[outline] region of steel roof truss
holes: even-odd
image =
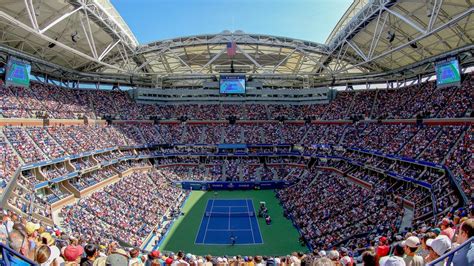
[[[35,31],[39,31],[39,28],[38,23],[36,18],[36,14],[34,6],[32,2],[32,0],[24,0],[27,12],[32,26]]]
[[[44,33],[54,26],[59,23],[65,19],[69,17],[78,11],[82,10],[83,8],[83,6],[80,6],[72,11],[64,14],[55,20],[51,22],[38,32],[43,33]],[[68,7],[69,6],[65,6],[64,9],[67,9]]]

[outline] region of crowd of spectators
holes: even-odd
[[[401,200],[413,203],[415,222],[432,223],[434,214],[444,214],[459,203],[459,197],[445,172],[421,167],[401,161],[349,150],[339,151],[322,147],[328,144],[369,150],[447,165],[469,198],[474,192],[473,168],[474,131],[472,126],[448,125],[385,124],[374,122],[319,124],[267,121],[268,122],[227,124],[223,123],[161,123],[156,125],[149,123],[102,125],[31,127],[2,127],[0,137],[0,188],[5,188],[15,170],[22,165],[103,149],[147,144],[198,143],[218,144],[223,143],[323,145],[306,150],[316,154],[339,155],[351,159],[353,163],[343,160],[318,160],[310,171],[307,167],[308,160],[271,157],[264,163],[256,159],[228,159],[209,158],[205,163],[196,158],[170,158],[158,160],[158,164],[167,166],[145,171],[127,171],[134,167],[151,168],[149,160],[127,160],[83,175],[68,182],[79,192],[119,173],[127,173],[120,181],[83,199],[62,212],[72,232],[81,234],[87,242],[99,243],[102,239],[123,241],[138,247],[156,225],[163,230],[166,226],[166,212],[177,208],[185,193],[171,186],[171,181],[184,180],[234,181],[287,180],[296,184],[277,193],[287,213],[300,229],[308,244],[317,249],[326,249],[344,242],[351,243],[358,248],[368,246],[375,235],[384,235],[388,239],[394,239],[400,226]],[[0,114],[6,117],[37,117],[72,118],[109,116],[125,120],[144,119],[151,115],[173,119],[184,117],[201,120],[225,119],[230,113],[242,119],[257,120],[273,119],[283,116],[292,119],[314,118],[328,120],[348,119],[355,115],[370,118],[464,117],[473,106],[472,76],[468,76],[460,88],[437,88],[431,83],[398,89],[339,92],[334,101],[326,105],[267,105],[253,104],[231,105],[227,104],[159,106],[135,104],[125,92],[76,90],[35,83],[29,88],[0,86]],[[70,170],[81,171],[126,156],[148,155],[152,152],[148,149],[124,149],[71,160],[72,170],[64,164],[41,167],[42,178],[33,171],[23,171],[8,202],[22,212],[51,217],[50,205],[71,194],[57,183],[35,193],[34,185],[66,175]],[[317,167],[330,167],[368,183],[369,188],[350,183],[338,173],[322,170]],[[386,177],[391,173],[429,184],[431,189]],[[155,216],[146,215],[152,209],[157,211]],[[370,169],[357,166],[354,162],[368,166]],[[269,147],[266,151],[277,151],[277,148]]]
[[[168,124],[160,125],[142,124],[106,126],[74,126],[35,128],[21,127],[5,127],[2,132],[5,138],[3,151],[13,156],[3,162],[4,186],[16,167],[22,162],[29,163],[57,157],[61,154],[76,154],[83,152],[128,145],[148,144],[152,140],[168,140],[177,139],[174,135],[185,136],[179,139],[189,143],[209,142],[220,143],[219,139],[235,139],[240,135],[245,143],[282,143],[293,140],[308,146],[321,143],[380,151],[411,158],[417,158],[432,162],[452,165],[453,174],[461,183],[468,197],[473,187],[470,172],[471,158],[468,151],[472,150],[472,127],[458,126],[424,126],[397,124],[364,123],[346,124],[312,124],[270,123],[268,124],[243,124],[239,125],[215,124],[192,125],[180,124]],[[284,178],[284,170],[259,166],[253,166],[248,169],[239,166],[240,162],[221,163],[203,168],[196,173],[191,171],[192,176],[200,179],[219,180],[268,180]],[[379,169],[434,184],[436,176],[422,173],[409,165],[402,165],[372,156],[368,158],[353,158],[368,163]],[[83,170],[121,156],[147,155],[151,152],[147,150],[122,149],[113,155],[98,155],[71,160],[72,166],[77,170]],[[132,162],[120,162],[116,167],[119,173],[129,169]],[[319,149],[310,151],[319,154],[335,155],[334,149]],[[56,178],[66,172],[54,174],[46,174],[46,179]],[[445,184],[440,182],[440,189],[446,188]],[[269,146],[268,152],[278,151]],[[32,180],[33,184],[43,180]],[[452,157],[458,154],[465,154],[459,157]],[[282,152],[289,152],[286,147]],[[261,152],[266,151],[262,147]]]
[[[359,264],[367,266],[376,265],[424,265],[433,261],[464,244],[452,257],[452,265],[472,265],[474,261],[474,250],[472,244],[466,243],[474,234],[474,213],[461,210],[457,210],[448,214],[437,224],[420,226],[409,230],[403,234],[373,234],[353,239],[340,247],[315,249],[312,253],[294,252],[285,256],[269,256],[260,254],[257,248],[253,255],[235,256],[214,256],[210,255],[202,256],[189,253],[181,250],[173,252],[156,250],[150,251],[141,250],[136,246],[128,247],[121,245],[116,241],[110,241],[106,236],[111,236],[112,232],[116,233],[112,227],[108,228],[104,226],[100,232],[89,230],[87,234],[75,232],[67,232],[55,227],[45,226],[26,219],[10,211],[1,212],[2,224],[0,231],[1,242],[6,243],[14,250],[24,257],[41,265],[103,265],[118,266],[131,265],[136,266],[149,265],[153,266],[160,265],[216,265],[220,266],[229,265],[259,266],[268,265],[313,265],[317,266],[324,265],[330,266]],[[439,265],[443,264],[447,261],[441,261]]]
[[[170,208],[174,209],[180,206],[185,197],[186,192],[174,186],[155,170],[150,170],[145,172],[135,172],[122,178],[117,182],[100,191],[95,192],[89,197],[80,199],[78,203],[63,209],[64,223],[71,231],[78,233],[88,241],[98,242],[108,240],[120,241],[140,247],[144,238],[153,231],[154,227],[165,221],[167,212]]]
[[[314,249],[327,249],[355,235],[371,232],[386,235],[397,230],[402,218],[402,208],[400,203],[385,193],[383,185],[369,190],[355,184],[350,183],[337,173],[321,170],[314,168],[308,177],[291,187],[278,191],[277,194],[285,209],[285,215],[292,218],[294,222],[300,229],[307,243]]]
[[[163,119],[224,120],[231,116],[245,120],[272,120],[280,117],[302,120],[306,118],[328,120],[349,119],[355,116],[365,118],[413,118],[419,116],[430,118],[435,117],[463,117],[472,109],[474,98],[472,91],[473,83],[472,75],[467,75],[463,82],[461,87],[437,88],[434,82],[429,82],[396,89],[385,89],[338,92],[336,98],[327,104],[308,105],[244,104],[195,104],[159,106],[135,103],[125,91],[86,90],[65,88],[48,84],[34,83],[28,88],[0,86],[0,115],[7,117],[20,118],[39,117],[62,118],[80,118],[84,117],[95,118],[107,117],[112,119],[141,120],[156,117]]]

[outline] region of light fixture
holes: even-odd
[[[56,46],[56,43],[54,42],[50,42],[48,45],[49,48],[52,48]],[[55,38],[55,41],[59,40],[57,39],[59,38]]]
[[[417,49],[418,47],[416,42],[411,43],[409,44],[411,48],[412,47],[413,49]],[[411,42],[411,39],[410,38],[406,39],[409,41],[407,42]]]
[[[71,38],[72,42],[77,43],[78,39],[79,41],[78,33],[77,31],[71,34]]]
[[[390,42],[388,43],[392,43],[394,41],[395,37],[395,33],[390,31],[388,31],[386,39]]]

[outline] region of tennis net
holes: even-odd
[[[251,217],[255,216],[255,213],[253,212],[206,212],[205,215],[207,217]]]

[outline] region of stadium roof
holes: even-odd
[[[342,77],[370,77],[403,73],[415,75],[431,70],[433,61],[451,54],[460,54],[462,64],[472,64],[472,56],[474,33],[472,18],[473,6],[470,0],[441,0],[435,1],[397,0],[355,0],[334,28],[325,44],[274,36],[248,34],[240,31],[232,32],[225,31],[214,35],[199,35],[160,41],[139,45],[131,30],[108,0],[62,0],[32,1],[2,0],[0,11],[0,26],[2,33],[0,51],[26,56],[37,63],[32,66],[38,71],[53,72],[60,68],[62,73],[72,73],[77,76],[87,73],[104,76],[109,75],[142,77],[151,80],[181,76],[205,76],[229,71],[232,64],[236,72],[244,72],[252,75],[298,77],[307,77],[336,80]],[[237,45],[237,55],[231,60],[226,53],[226,44],[234,41]]]

